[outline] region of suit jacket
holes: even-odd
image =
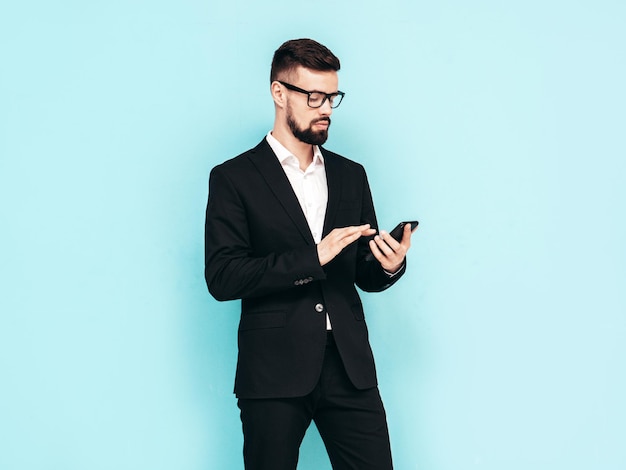
[[[378,261],[366,256],[370,251],[367,240],[363,237],[345,249],[330,263],[321,268],[316,246],[304,215],[285,173],[267,141],[263,139],[256,147],[214,168],[210,176],[205,233],[205,276],[210,293],[218,300],[242,299],[238,338],[239,351],[234,391],[239,398],[268,398],[304,396],[313,390],[320,375],[326,344],[326,312],[330,318],[337,347],[351,381],[359,390],[377,386],[375,367],[362,306],[355,284],[366,292],[382,291],[398,280],[404,272],[405,267],[394,277],[387,276]],[[328,202],[323,231],[324,236],[334,228],[368,223],[376,229],[377,223],[367,178],[363,166],[322,148],[328,185]]]

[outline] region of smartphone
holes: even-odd
[[[410,224],[411,226],[411,231],[414,231],[417,227],[419,223],[418,221],[403,221],[398,224],[391,232],[389,232],[391,236],[399,242],[401,241],[403,234],[403,232],[405,225]]]

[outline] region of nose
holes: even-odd
[[[320,108],[318,108],[321,114],[325,116],[329,116],[332,114],[333,110],[329,99],[326,99]]]

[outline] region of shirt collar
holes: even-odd
[[[271,133],[270,130],[267,135],[266,139],[268,143],[274,152],[281,164],[285,165],[287,161],[290,157],[297,160],[296,156],[282,145]],[[319,146],[315,145],[313,147],[313,164],[319,164],[324,165],[324,158]]]

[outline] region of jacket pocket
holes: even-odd
[[[255,329],[270,328],[277,328],[284,327],[286,323],[286,317],[285,312],[279,311],[271,311],[273,312],[250,313],[242,315],[239,326],[240,331]]]

